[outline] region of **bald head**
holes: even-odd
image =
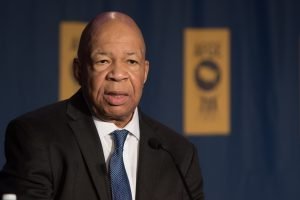
[[[117,127],[124,127],[130,121],[142,95],[143,88],[147,78],[149,69],[149,61],[145,59],[145,46],[143,37],[139,28],[132,18],[122,13],[116,12],[107,12],[97,16],[87,25],[82,34],[80,41],[78,53],[78,59],[74,59],[73,66],[74,76],[79,83],[86,98],[89,106],[94,115],[103,121],[113,122]]]
[[[111,27],[110,31],[113,32],[111,33],[120,31],[120,27],[130,29],[131,33],[130,34],[136,35],[136,39],[141,43],[141,49],[145,57],[146,49],[144,39],[140,29],[133,19],[127,15],[123,13],[119,12],[105,12],[98,15],[90,21],[83,31],[80,39],[78,51],[78,57],[81,62],[85,62],[91,52],[90,51],[93,40],[97,39],[97,37],[103,33],[108,31],[107,27]],[[129,32],[124,32],[123,34],[129,34]],[[112,25],[115,29],[111,29]]]

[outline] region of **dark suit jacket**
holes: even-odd
[[[12,121],[8,126],[6,134],[5,149],[7,161],[0,175],[0,194],[10,192],[18,194],[18,200],[36,199],[41,200],[110,200],[110,186],[100,139],[90,113],[80,91],[68,100],[54,104],[24,115]],[[182,183],[170,156],[165,151],[152,149],[148,144],[149,138],[156,138],[172,152],[184,175],[189,187],[192,192],[194,199],[204,199],[202,188],[202,178],[199,167],[195,147],[183,137],[161,124],[149,118],[140,112],[140,131],[141,135],[139,153],[136,195],[136,200],[175,200],[188,199]]]

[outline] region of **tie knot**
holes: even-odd
[[[112,133],[113,139],[114,137],[115,149],[117,150],[119,149],[123,151],[123,148],[125,140],[128,134],[128,131],[124,129],[120,130],[117,130]]]

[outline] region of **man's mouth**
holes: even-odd
[[[129,97],[128,93],[124,92],[117,91],[114,91],[110,92],[105,92],[104,97],[105,99],[108,103],[109,104],[113,106],[118,106],[123,104],[127,101]]]

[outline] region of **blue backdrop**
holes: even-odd
[[[59,23],[64,20],[89,21],[98,11],[117,10],[125,12],[132,16],[142,28],[148,48],[148,55],[151,65],[151,71],[141,105],[145,112],[182,133],[183,55],[183,29],[187,27],[228,27],[231,31],[231,84],[232,130],[229,137],[192,137],[188,138],[197,146],[205,181],[206,200],[300,200],[300,168],[299,95],[300,1],[296,0],[183,0],[173,1],[151,0],[70,0],[18,1],[11,0],[0,2],[0,89],[1,93],[0,116],[0,167],[4,164],[3,147],[5,128],[9,120],[23,113],[49,103],[57,101],[58,95],[58,39]]]

